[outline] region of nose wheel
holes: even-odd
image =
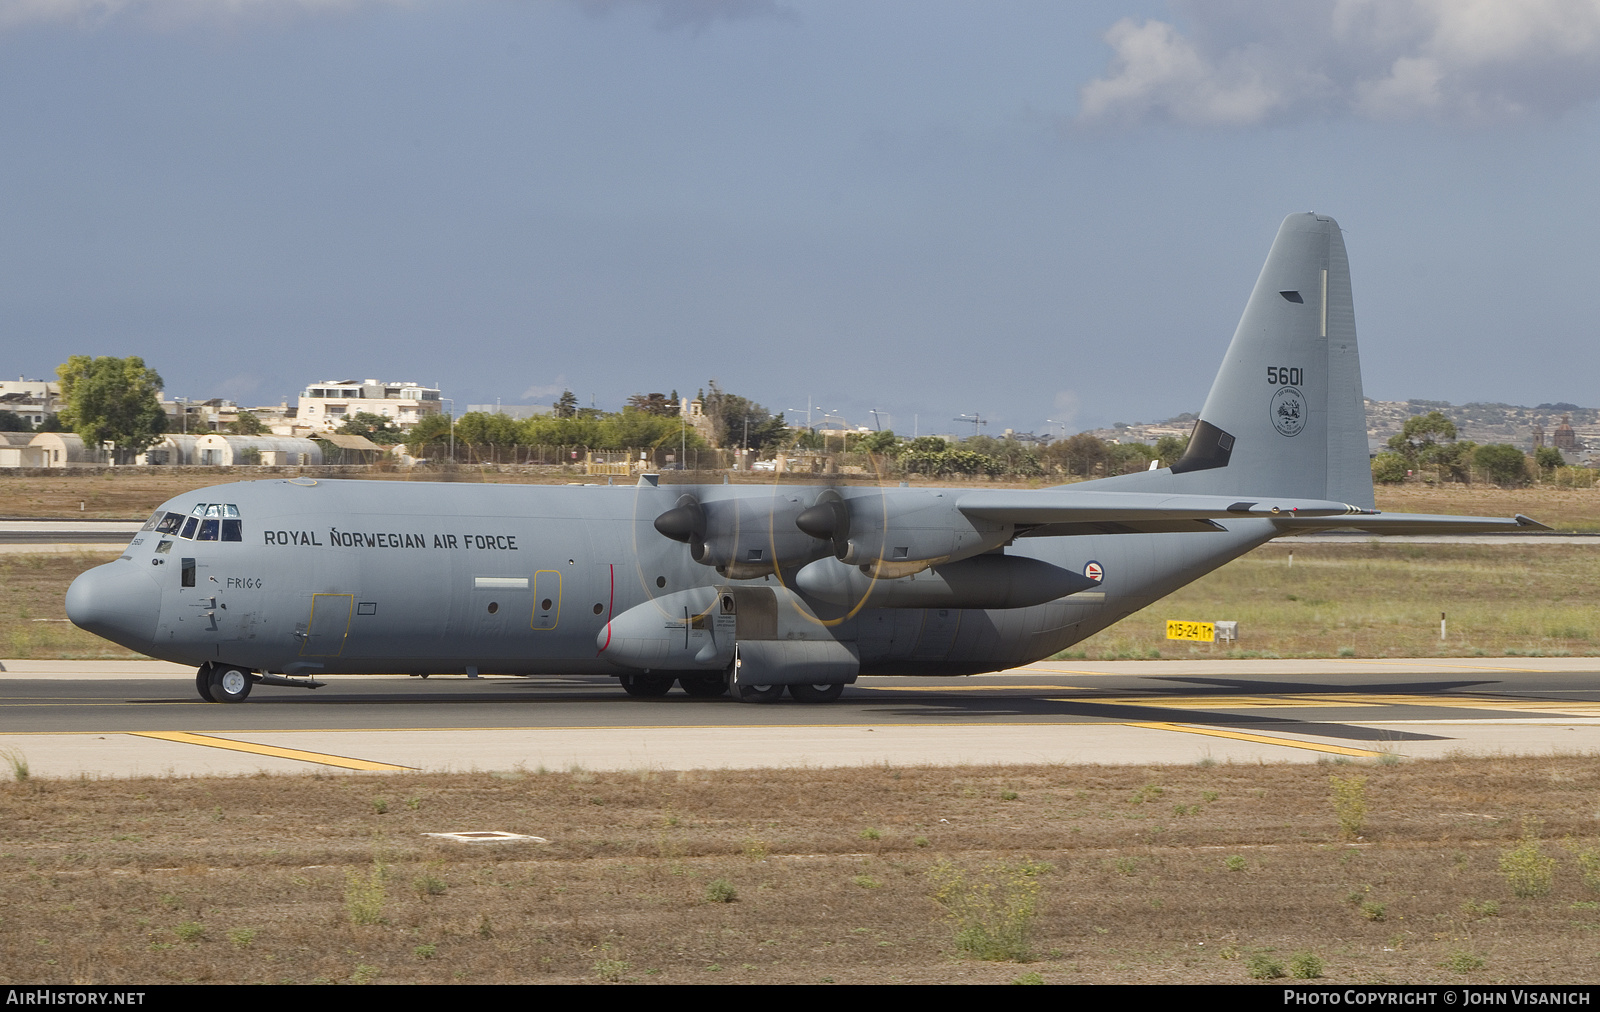
[[[251,673],[245,669],[229,665],[205,664],[197,671],[196,686],[198,693],[205,701],[219,703],[236,703],[244,701],[249,695],[254,683]]]

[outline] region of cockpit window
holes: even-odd
[[[175,534],[180,528],[185,518],[182,514],[166,512],[155,526],[156,531],[161,534]]]
[[[152,531],[165,516],[164,511],[157,511],[148,519],[141,529],[142,532]]]
[[[204,541],[242,541],[242,522],[237,504],[202,503],[194,506],[186,518],[178,514],[167,514],[163,524],[170,521],[170,531],[157,524],[157,529],[165,533],[176,531],[181,522],[182,529],[178,536],[184,539]]]

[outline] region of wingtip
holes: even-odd
[[[1541,523],[1519,513],[1515,515],[1515,520],[1518,526],[1522,528],[1529,528],[1543,530],[1554,530],[1549,526]]]

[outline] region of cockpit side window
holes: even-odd
[[[176,513],[166,512],[156,525],[155,530],[161,534],[175,534],[180,528],[184,520],[184,515]]]
[[[199,523],[200,518],[195,516],[190,516],[187,519],[179,536],[184,539],[193,539]]]

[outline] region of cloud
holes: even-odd
[[[689,28],[697,34],[706,30],[718,21],[729,22],[759,19],[796,20],[797,16],[792,9],[773,0],[578,0],[591,16],[604,17],[614,10],[629,9],[655,11],[654,27],[661,31]]]
[[[1079,121],[1085,123],[1134,123],[1157,120],[1189,125],[1240,127],[1314,117],[1352,116],[1391,121],[1426,119],[1465,123],[1499,122],[1558,114],[1600,96],[1600,0],[1325,0],[1288,4],[1270,0],[1236,0],[1232,3],[1184,3],[1177,5],[1187,31],[1165,21],[1118,20],[1104,35],[1114,54],[1107,72],[1081,88]]]
[[[92,29],[124,17],[160,22],[212,19],[235,19],[251,16],[278,17],[352,8],[373,3],[406,3],[412,0],[0,0],[0,30],[36,23],[67,23]]]

